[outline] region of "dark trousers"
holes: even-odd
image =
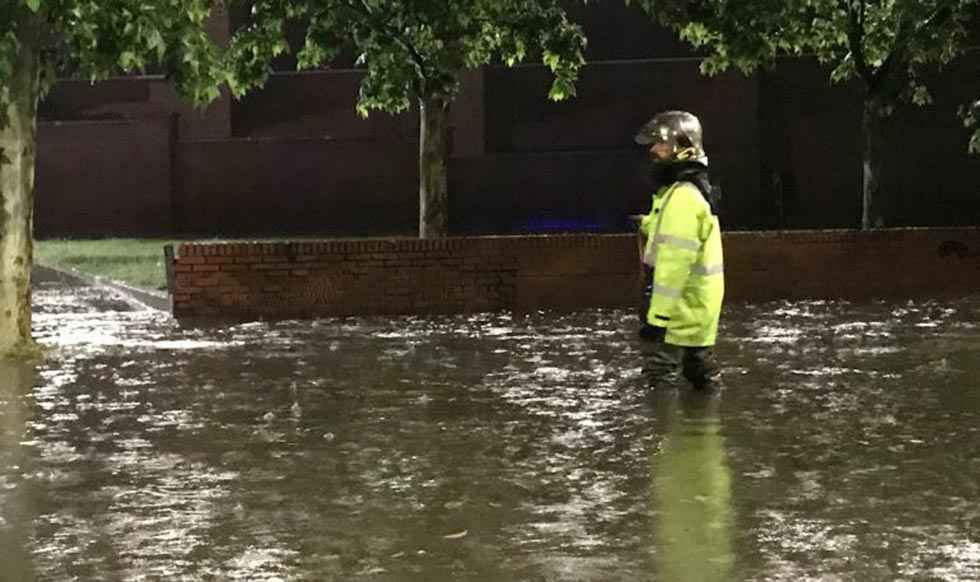
[[[643,374],[653,387],[662,384],[674,381],[677,377],[679,371],[697,390],[711,389],[713,381],[717,374],[717,369],[711,349],[707,347],[685,347],[668,344],[660,340],[644,340],[642,352],[644,357]]]
[[[679,371],[697,389],[708,389],[717,374],[717,369],[711,349],[706,347],[688,347],[676,346],[665,343],[663,337],[663,330],[658,330],[647,323],[647,318],[652,292],[653,271],[644,265],[642,293],[638,315],[641,323],[639,334],[643,342],[644,374],[652,386],[675,380]]]

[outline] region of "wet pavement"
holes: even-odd
[[[485,581],[907,581],[980,580],[980,297],[951,302],[853,303],[815,302],[729,306],[718,351],[724,366],[723,389],[708,399],[681,386],[649,392],[643,381],[633,314],[609,309],[572,314],[491,314],[428,318],[357,318],[190,327],[101,290],[42,282],[35,294],[35,334],[51,353],[38,365],[0,364],[0,580]]]

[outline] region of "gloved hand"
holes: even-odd
[[[643,323],[640,328],[639,333],[640,338],[647,341],[651,341],[661,343],[665,342],[666,328],[662,327],[653,326],[648,323]]]

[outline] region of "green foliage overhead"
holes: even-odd
[[[963,108],[962,113],[964,120],[966,126],[975,130],[971,138],[969,148],[972,153],[980,154],[980,99],[969,106]]]
[[[574,95],[574,82],[583,59],[585,40],[579,27],[570,21],[558,0],[339,0],[256,0],[250,3],[250,19],[232,40],[233,92],[238,96],[266,82],[272,58],[291,50],[296,51],[300,68],[314,68],[329,63],[341,50],[350,49],[358,55],[357,64],[366,68],[357,110],[364,116],[371,109],[400,113],[418,98],[437,98],[449,103],[459,88],[459,73],[499,59],[510,66],[536,55],[551,69],[555,77],[549,96],[557,101]],[[284,32],[291,22],[301,23],[307,33],[303,47],[288,47]]]
[[[888,114],[897,102],[904,101],[922,104],[929,102],[929,94],[922,81],[924,72],[949,62],[964,51],[968,44],[968,27],[977,17],[978,0],[632,0],[679,33],[683,39],[708,52],[702,66],[705,73],[713,74],[734,67],[748,74],[758,67],[771,65],[777,57],[785,55],[810,55],[832,68],[832,79],[837,82],[856,78],[862,81],[869,97],[880,105],[879,113]]]
[[[204,22],[211,12],[211,0],[0,0],[0,109],[9,96],[7,81],[13,77],[18,55],[21,51],[30,51],[39,55],[42,73],[40,89],[43,93],[54,80],[54,72],[68,70],[74,74],[95,81],[115,74],[141,72],[149,69],[165,71],[181,93],[199,104],[208,102],[218,95],[218,88],[225,77],[219,52],[204,30]]]

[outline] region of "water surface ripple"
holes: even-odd
[[[696,397],[683,386],[650,392],[643,382],[633,314],[623,311],[336,319],[213,326],[188,326],[95,290],[47,284],[35,291],[35,335],[51,352],[40,365],[0,364],[0,581],[155,580],[616,581],[756,580],[975,581],[980,575],[980,297],[950,302],[863,303],[807,302],[729,306],[717,351],[724,366],[723,389],[712,398]]]

